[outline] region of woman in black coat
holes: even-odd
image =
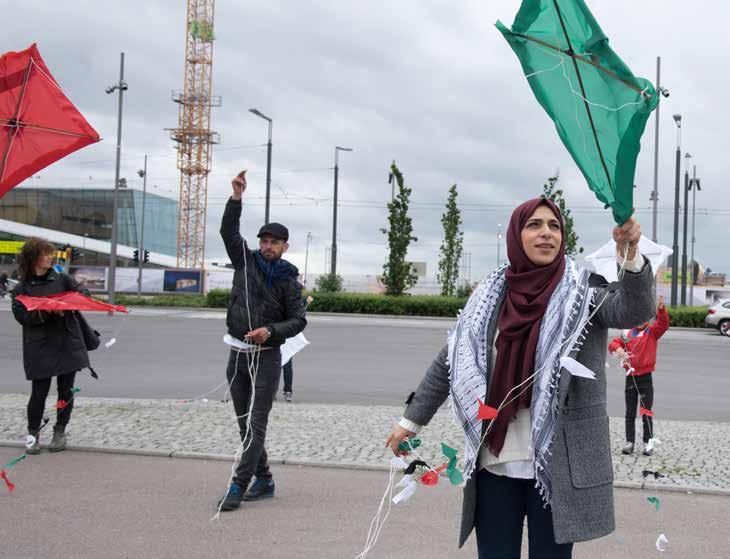
[[[90,365],[82,331],[76,313],[59,311],[28,311],[14,296],[12,306],[15,318],[23,326],[23,358],[26,378],[32,382],[32,389],[27,409],[29,434],[35,438],[35,443],[27,450],[28,454],[40,453],[39,433],[52,377],[57,377],[58,400],[66,402],[66,406],[57,410],[57,418],[49,451],[54,452],[64,450],[66,443],[65,429],[70,418],[73,405],[73,388],[76,372]],[[52,267],[52,257],[55,247],[47,241],[32,237],[24,245],[19,255],[19,272],[20,280],[14,290],[14,295],[43,296],[70,291],[78,291],[88,295],[88,291],[81,288],[78,283],[69,276],[55,271]]]

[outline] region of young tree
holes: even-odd
[[[383,267],[383,275],[382,280],[387,295],[401,295],[417,282],[417,276],[411,263],[406,260],[409,245],[411,241],[417,241],[416,237],[412,236],[412,221],[408,214],[409,199],[412,189],[404,187],[404,178],[394,162],[391,166],[391,172],[395,178],[397,185],[396,197],[388,204],[389,216],[389,229],[381,229],[381,233],[387,234],[389,247],[389,256]]]
[[[574,229],[574,222],[571,216],[571,210],[567,208],[563,190],[558,187],[559,175],[559,171],[553,176],[548,178],[544,184],[543,191],[543,195],[547,198],[551,199],[559,208],[563,216],[565,237],[565,246],[567,255],[572,258],[584,251],[583,247],[577,247],[579,238]]]
[[[462,222],[457,203],[457,186],[455,183],[449,190],[445,211],[441,219],[444,229],[444,239],[440,248],[440,256],[438,268],[437,280],[440,286],[442,296],[454,296],[456,289],[456,283],[459,275],[458,264],[463,252],[463,232],[459,229]]]

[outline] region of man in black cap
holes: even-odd
[[[252,501],[273,497],[275,488],[264,446],[269,412],[278,387],[281,368],[280,346],[287,339],[300,333],[306,326],[305,312],[296,267],[281,258],[288,248],[288,229],[279,223],[268,223],[259,230],[259,250],[251,251],[239,231],[243,194],[246,189],[245,170],[232,180],[233,193],[225,208],[220,232],[230,259],[235,270],[227,318],[228,339],[237,347],[231,350],[227,370],[227,378],[239,425],[243,452],[228,490],[218,505],[222,511],[236,510],[242,501]],[[254,475],[256,480],[248,487]]]

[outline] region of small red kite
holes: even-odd
[[[128,313],[126,307],[119,305],[112,305],[86,296],[77,292],[64,292],[41,297],[37,297],[22,295],[17,295],[16,300],[25,306],[28,311],[80,311],[119,312]]]

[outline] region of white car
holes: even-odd
[[[718,329],[722,335],[730,336],[730,299],[720,300],[715,306],[708,308],[708,314],[705,319],[705,324]]]

